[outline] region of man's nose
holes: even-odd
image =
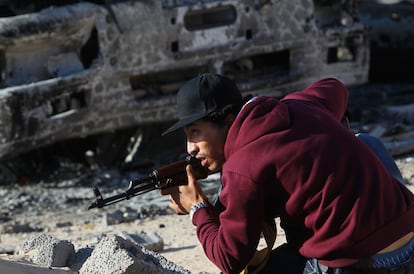
[[[190,155],[194,155],[198,153],[198,148],[196,144],[192,142],[187,142],[187,151]]]

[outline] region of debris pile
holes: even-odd
[[[38,274],[47,273],[69,273],[73,274],[90,273],[188,273],[188,271],[159,254],[179,249],[185,250],[189,246],[177,244],[174,240],[167,240],[158,233],[171,229],[162,223],[151,229],[145,229],[143,224],[166,215],[173,215],[168,210],[168,197],[160,195],[159,191],[152,191],[104,208],[87,210],[88,205],[94,200],[91,184],[99,185],[103,192],[109,195],[124,190],[132,174],[128,175],[115,171],[90,174],[68,180],[19,186],[13,185],[5,185],[0,188],[0,198],[2,205],[0,212],[0,269],[10,269],[8,273],[21,274],[34,273]],[[218,178],[213,175],[202,183],[202,187],[211,198],[217,193]],[[187,235],[191,237],[196,240],[196,235]]]
[[[356,132],[360,132],[367,133],[381,139],[385,146],[392,156],[397,157],[414,153],[414,83],[391,83],[387,84],[381,83],[371,83],[363,85],[350,87],[349,109],[351,114],[351,128]]]
[[[28,273],[27,270],[31,269],[29,273],[77,273],[82,274],[109,273],[116,274],[139,273],[189,273],[191,272],[166,259],[155,251],[148,249],[148,247],[162,248],[162,239],[154,237],[150,238],[145,235],[129,235],[124,232],[122,236],[118,235],[103,236],[95,247],[85,247],[75,251],[74,246],[71,242],[58,239],[48,234],[42,234],[30,238],[23,244],[22,254],[27,262],[33,263],[33,265],[16,262],[11,262],[0,260],[0,268],[12,270],[12,273],[19,274]],[[151,240],[147,242],[138,242],[133,239],[145,240]]]

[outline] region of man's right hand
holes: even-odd
[[[173,210],[178,214],[189,214],[191,207],[199,203],[207,202],[208,200],[200,187],[197,182],[194,172],[194,170],[191,165],[187,165],[186,170],[188,178],[188,184],[161,189],[161,195],[170,195],[171,197],[169,207]]]

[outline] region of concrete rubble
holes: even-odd
[[[189,271],[169,261],[157,253],[149,250],[142,245],[136,244],[119,236],[113,236],[109,237],[104,237],[98,244],[93,251],[91,255],[82,266],[78,274],[94,274],[98,268],[100,273],[112,273],[116,274],[139,273],[190,273]]]
[[[74,246],[70,241],[58,239],[50,234],[42,234],[29,238],[24,244],[20,252],[23,260],[19,261],[9,261],[0,259],[0,269],[16,274],[68,273],[73,274],[103,274],[107,273],[116,274],[141,273],[191,273],[190,271],[168,260],[154,250],[162,251],[163,245],[163,240],[155,233],[147,233],[131,234],[123,232],[119,235],[103,235],[97,244],[93,247],[85,247],[75,250]]]
[[[114,171],[87,175],[68,180],[53,182],[45,182],[20,187],[10,186],[0,187],[0,198],[2,205],[0,212],[0,273],[26,274],[61,273],[79,274],[86,273],[102,273],[129,273],[133,270],[145,267],[145,271],[139,273],[189,273],[179,266],[188,264],[181,262],[178,266],[173,259],[167,259],[159,254],[175,251],[186,250],[188,246],[175,245],[175,241],[162,234],[168,229],[168,224],[161,223],[152,228],[145,228],[143,224],[161,216],[169,215],[168,209],[169,197],[160,195],[158,191],[149,192],[99,210],[87,210],[87,206],[94,200],[93,192],[89,185],[99,185],[105,195],[113,194],[123,190],[131,177]],[[206,194],[212,197],[217,193],[218,177],[212,176],[207,181],[201,182]],[[196,237],[193,235],[182,235],[186,237]],[[115,265],[120,267],[116,270],[112,269]]]
[[[23,253],[29,254],[31,261],[41,266],[48,267],[62,267],[66,266],[71,258],[75,256],[74,245],[68,241],[63,241],[56,238],[50,235],[45,234],[41,234],[41,235],[34,237],[29,238],[23,245]]]

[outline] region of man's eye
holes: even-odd
[[[195,129],[191,129],[191,136],[195,136],[199,135],[199,130]]]

